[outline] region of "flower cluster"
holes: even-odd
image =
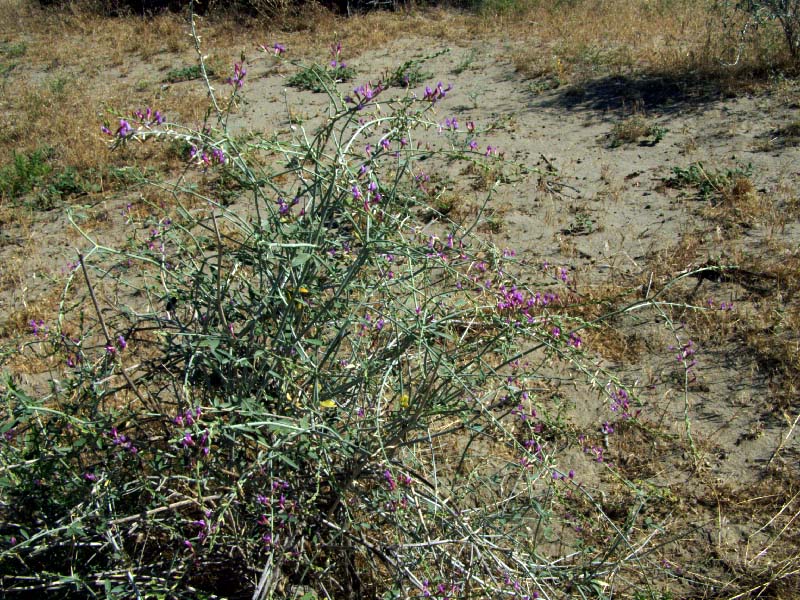
[[[720,301],[718,308],[721,311],[732,311],[734,307],[734,303],[732,301],[730,302]],[[709,298],[707,301],[707,304],[710,309],[715,309],[715,302],[713,298]]]
[[[299,197],[295,197],[291,202],[287,202],[285,198],[279,196],[276,201],[278,207],[278,211],[281,216],[287,216],[290,212],[292,207],[298,204],[300,199]]]
[[[226,83],[232,85],[238,89],[242,88],[244,84],[244,79],[247,73],[246,69],[244,68],[243,64],[239,63],[234,63],[234,74],[226,80]]]
[[[259,47],[262,51],[279,56],[286,53],[287,49],[285,45],[277,42],[270,47],[269,48],[265,45],[259,45]]]
[[[196,426],[199,425],[202,412],[201,408],[198,406],[193,409],[188,409],[184,412],[179,412],[171,421],[179,428],[190,427],[194,426],[192,431],[184,430],[182,434],[178,439],[177,443],[182,449],[187,450],[194,448],[198,448],[203,456],[208,456],[210,452],[210,446],[211,442],[209,429],[205,429],[201,431]]]
[[[626,390],[621,388],[615,390],[612,386],[609,391],[609,395],[611,399],[610,410],[616,413],[619,413],[622,419],[629,419],[633,417],[630,411],[631,400]],[[636,414],[638,415],[638,410]]]
[[[215,147],[208,150],[202,149],[192,146],[190,149],[190,158],[197,164],[202,166],[204,170],[215,164],[222,165],[226,164],[227,160],[227,157],[223,150]]]
[[[193,528],[197,532],[193,537],[201,544],[203,544],[207,537],[213,534],[219,526],[212,524],[211,519],[213,514],[212,510],[208,509],[203,512],[204,518],[195,520],[188,523],[189,527]],[[193,542],[189,539],[185,539],[183,545],[192,552],[194,551]]]
[[[569,334],[569,338],[567,342],[568,346],[574,347],[576,349],[580,349],[583,343],[581,338],[576,332],[572,332]]]
[[[536,319],[531,313],[532,309],[541,307],[545,307],[555,302],[559,299],[557,294],[549,292],[544,293],[536,292],[532,294],[526,293],[514,286],[508,287],[501,285],[496,288],[497,300],[497,308],[498,312],[511,315],[515,314],[518,319],[533,323]]]
[[[455,131],[459,129],[459,125],[456,117],[455,116],[451,118],[449,117],[445,119],[443,126],[444,129]]]
[[[46,337],[48,332],[48,328],[43,320],[40,319],[38,320],[33,319],[29,321],[30,328],[33,335],[38,338],[42,338]]]
[[[349,95],[345,97],[345,102],[355,105],[356,110],[361,110],[370,102],[376,98],[384,89],[383,85],[380,83],[373,87],[370,81],[358,87],[353,90],[353,96]]]
[[[389,500],[386,504],[386,509],[391,513],[397,512],[398,510],[402,510],[408,507],[408,497],[405,492],[398,490],[398,482],[394,477],[391,471],[386,467],[382,473],[383,478],[388,491],[393,493],[394,497]],[[406,488],[410,487],[413,482],[412,478],[408,475],[402,475],[399,480],[399,484]]]
[[[694,342],[690,339],[677,350],[679,350],[675,356],[677,361],[684,364],[687,371],[694,367],[697,363],[697,361],[694,357],[696,350]]]
[[[448,92],[452,89],[452,85],[449,85],[445,88],[440,80],[434,88],[426,87],[424,92],[423,99],[432,103],[433,104],[445,98]]]
[[[604,463],[604,450],[602,446],[591,444],[586,440],[586,436],[580,435],[577,440],[582,444],[584,454],[589,454],[593,456],[595,461],[599,463]]]
[[[164,121],[163,115],[157,110],[153,111],[149,106],[143,111],[139,109],[133,112],[132,115],[141,126],[150,127],[156,125],[162,125]]]
[[[291,487],[287,481],[278,479],[272,482],[269,494],[257,494],[256,501],[259,505],[271,509],[271,516],[262,512],[257,520],[257,524],[268,528],[267,532],[262,535],[262,541],[267,549],[274,547],[278,541],[278,534],[287,528],[293,516],[297,511],[299,505],[296,500],[290,499]]]
[[[336,69],[346,69],[346,63],[341,60],[341,55],[342,47],[341,42],[338,42],[330,47],[331,58],[330,64],[331,68]]]
[[[105,134],[122,140],[131,138],[139,131],[134,125],[143,128],[148,129],[154,126],[161,126],[164,122],[164,116],[157,110],[153,111],[149,106],[145,110],[139,109],[131,114],[130,121],[124,118],[119,118],[119,125],[116,130],[112,132],[111,128],[106,123],[101,127],[101,131]],[[132,126],[131,122],[135,123]]]
[[[461,589],[457,584],[449,584],[441,583],[434,585],[428,580],[424,580],[422,588],[422,597],[427,598],[435,598],[445,600],[458,597]]]
[[[173,418],[173,423],[179,427],[190,426],[200,419],[202,412],[202,408],[198,406],[193,409],[189,409],[184,412],[179,412],[177,416]]]
[[[119,335],[116,341],[116,345],[110,342],[105,346],[105,350],[107,354],[113,356],[127,348],[127,342],[123,335]]]
[[[127,436],[119,433],[117,427],[112,427],[109,436],[111,438],[112,444],[133,454],[137,454],[138,450]]]

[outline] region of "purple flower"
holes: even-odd
[[[119,335],[117,340],[120,351],[125,350],[127,347],[127,343],[125,339],[122,335]]]
[[[280,55],[286,52],[286,46],[280,43],[275,43],[272,48],[273,51],[275,55]]]
[[[227,159],[224,151],[218,148],[214,148],[211,152],[213,159],[220,164],[225,164]]]
[[[390,491],[394,491],[396,489],[397,485],[390,471],[387,469],[383,472],[383,476],[386,481]]]
[[[45,325],[44,320],[34,320],[32,319],[29,323],[32,332],[34,336],[38,337],[46,335],[48,329]]]
[[[578,349],[582,346],[582,339],[575,332],[571,332],[569,336],[568,345]]]
[[[447,93],[452,89],[452,85],[448,85],[445,89],[443,86],[442,82],[438,82],[436,87],[432,89],[430,87],[426,86],[424,94],[422,99],[430,101],[434,105],[437,101],[445,98]]]
[[[119,123],[119,127],[117,131],[117,136],[121,138],[125,138],[130,136],[133,132],[133,130],[128,122],[124,119],[120,119]]]
[[[278,205],[279,215],[285,215],[290,211],[290,207],[286,201],[282,197],[278,197],[277,201]]]
[[[365,105],[371,101],[383,90],[383,86],[379,84],[373,88],[370,82],[369,82],[354,89],[354,97],[349,96],[345,98],[345,101],[349,103],[356,104],[356,110],[361,110]],[[344,67],[344,64],[340,62],[340,66]]]
[[[226,83],[236,86],[237,88],[241,88],[243,85],[243,81],[247,73],[247,72],[243,65],[239,63],[234,63],[234,75],[226,80]]]

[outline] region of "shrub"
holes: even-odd
[[[608,423],[581,437],[559,419],[564,401],[548,385],[583,378],[608,397],[621,419],[631,419],[633,397],[582,350],[580,332],[587,324],[568,315],[568,269],[544,269],[533,289],[514,280],[512,253],[485,244],[440,216],[438,228],[421,228],[418,216],[428,213],[425,170],[459,160],[502,171],[495,148],[477,150],[475,125],[461,130],[454,117],[438,123],[432,108],[443,105],[450,88],[442,84],[392,97],[382,86],[359,85],[346,99],[327,88],[330,105],[324,122],[313,135],[238,140],[228,132],[226,106],[234,107],[247,70],[236,64],[228,98],[211,97],[216,122],[193,130],[170,122],[156,110],[140,110],[103,129],[117,147],[145,141],[190,145],[189,160],[209,178],[218,172],[242,192],[239,202],[225,206],[182,178],[171,191],[172,207],[145,204],[127,211],[132,234],[119,249],[95,240],[72,267],[57,320],[34,322],[22,351],[44,356],[53,370],[46,387],[25,387],[7,376],[0,422],[0,573],[6,593],[33,592],[131,597],[274,597],[304,592],[306,597],[533,597],[568,585],[577,594],[591,594],[606,571],[619,569],[648,542],[631,542],[638,509],[622,523],[606,516],[564,460],[563,449],[575,445],[601,463]],[[566,518],[553,505],[557,497],[574,506]]]
[[[193,2],[189,0],[69,0],[38,0],[41,6],[61,6],[68,5],[99,14],[110,16],[116,16],[128,14],[151,15],[166,11],[177,12],[189,9],[191,4],[195,13],[210,14],[232,14],[247,17],[271,17],[285,15],[314,3],[316,0],[197,0]],[[397,4],[392,0],[324,0],[317,3],[331,10],[343,14],[348,14],[376,9],[393,9]]]
[[[792,58],[796,61],[800,56],[800,0],[736,0],[735,8],[746,15],[748,19],[742,30],[742,35],[746,34],[749,28],[756,28],[769,22],[777,22],[783,31],[785,42]],[[730,5],[732,0],[725,0],[724,4]]]

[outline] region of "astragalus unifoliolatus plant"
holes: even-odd
[[[36,324],[27,351],[49,358],[52,377],[29,389],[8,378],[2,415],[0,568],[5,592],[108,597],[405,598],[541,598],[598,594],[604,581],[643,551],[631,535],[633,517],[621,526],[605,515],[562,454],[569,448],[585,451],[587,461],[602,461],[602,435],[614,430],[605,422],[594,440],[580,435],[561,419],[548,391],[551,380],[584,381],[596,386],[622,418],[632,417],[631,398],[613,377],[599,369],[582,347],[580,332],[587,324],[567,314],[567,269],[539,271],[539,288],[515,281],[513,250],[498,251],[432,209],[431,170],[462,164],[503,173],[502,159],[474,125],[443,113],[450,87],[440,83],[415,92],[366,83],[345,95],[326,84],[329,109],[314,132],[295,127],[285,135],[236,137],[227,128],[229,113],[241,97],[248,69],[237,63],[225,95],[212,92],[207,121],[199,127],[182,126],[155,110],[143,109],[103,127],[114,146],[161,142],[186,154],[187,171],[168,186],[169,202],[127,207],[132,232],[126,244],[113,248],[81,230],[88,245],[72,268],[57,321]],[[279,44],[265,50],[265,60],[282,60],[285,48]]]

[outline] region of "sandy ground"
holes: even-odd
[[[676,277],[707,264],[749,265],[756,258],[773,265],[797,256],[800,230],[796,206],[800,176],[800,148],[779,143],[779,128],[800,119],[798,86],[790,83],[773,86],[769,92],[724,97],[710,82],[608,77],[553,89],[539,81],[521,79],[508,58],[510,46],[502,43],[458,47],[424,64],[423,69],[454,88],[437,115],[477,123],[479,144],[497,146],[509,162],[527,168],[495,193],[483,232],[499,246],[516,250],[522,275],[541,278],[543,265],[567,268],[576,298],[586,298],[612,286],[632,290],[627,301],[651,297]],[[791,426],[800,409],[797,397],[776,406],[773,398],[786,395],[785,384],[732,333],[737,323],[759,313],[764,295],[777,293],[774,279],[730,276],[713,281],[690,276],[673,283],[665,297],[689,307],[672,323],[657,314],[632,311],[615,319],[612,325],[627,334],[614,345],[595,338],[603,364],[621,369],[627,383],[641,392],[641,421],[659,433],[642,442],[634,431],[609,440],[608,459],[656,490],[681,497],[671,504],[673,511],[684,511],[687,546],[671,555],[670,562],[697,561],[690,544],[721,563],[742,561],[742,540],[758,546],[755,532],[763,523],[752,523],[745,507],[724,518],[719,505],[704,503],[711,484],[730,490],[757,490],[767,474],[777,470],[796,481],[800,468],[800,436]],[[34,305],[53,278],[57,279],[85,241],[71,229],[62,210],[31,214],[28,223],[0,223],[0,265],[27,267],[13,285],[7,280],[0,296],[0,315],[12,315],[22,305]],[[258,56],[249,66],[245,105],[230,123],[233,132],[289,130],[288,109],[310,129],[326,98],[286,87],[286,76],[292,68],[275,68],[273,60]],[[741,214],[733,222],[721,219],[718,207],[690,190],[667,186],[674,169],[699,162],[714,171],[740,168],[752,174],[759,211]],[[380,77],[404,61],[441,50],[427,40],[407,39],[393,47],[375,49],[351,61],[359,76],[342,90]],[[590,390],[565,386],[560,392],[574,407],[570,419],[578,429],[611,413]],[[484,195],[468,174],[451,173],[451,186],[460,199],[452,216],[467,219]],[[652,135],[614,147],[614,128],[636,113],[664,131],[657,143]],[[105,211],[107,222],[93,225],[121,241],[121,212],[130,196],[109,196],[93,211]],[[164,75],[143,64],[129,64],[119,71],[118,79],[159,81]],[[608,474],[577,451],[585,484],[601,489]],[[695,343],[697,364],[686,380],[675,349],[691,339]],[[689,459],[685,446],[674,441],[686,435],[687,418],[699,450],[699,461]],[[182,94],[197,81],[163,85],[160,94]],[[650,456],[636,455],[637,442],[653,445]],[[720,302],[733,303],[733,310],[718,310]]]

